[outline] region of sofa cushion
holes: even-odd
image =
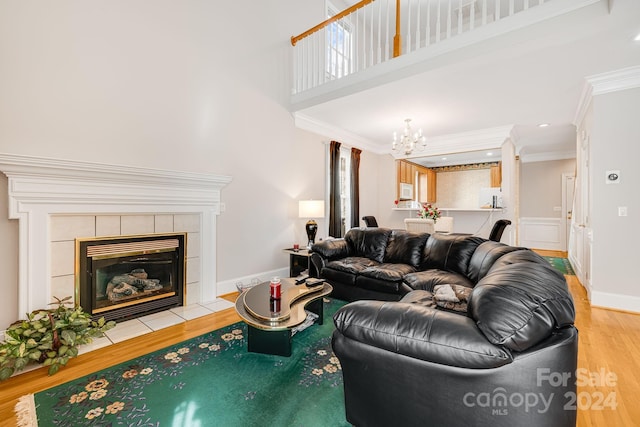
[[[413,358],[439,364],[466,368],[481,369],[495,368],[512,362],[512,356],[508,350],[491,344],[478,329],[472,319],[465,316],[411,303],[402,302],[388,303],[377,301],[357,301],[344,306],[333,316],[337,332],[351,339],[368,345]],[[428,382],[428,378],[423,379]]]
[[[381,264],[363,269],[360,273],[363,276],[384,280],[393,281],[402,281],[404,276],[408,274],[416,271],[414,267],[406,264],[399,264],[383,263]]]
[[[326,268],[353,274],[358,274],[366,269],[374,266],[379,265],[379,263],[371,259],[364,257],[352,256],[354,257],[347,257],[328,262]]]
[[[498,269],[506,265],[531,263],[540,265],[547,268],[550,272],[563,282],[565,282],[564,275],[556,269],[540,255],[529,249],[520,250],[508,253],[497,259],[490,268],[489,273],[495,269]]]
[[[351,255],[349,252],[349,247],[347,243],[344,239],[327,239],[316,243],[312,246],[311,251],[318,253],[328,260],[346,257]]]
[[[401,302],[411,303],[431,308],[450,312],[462,315],[467,315],[467,302],[464,303],[465,308],[453,306],[450,308],[445,304],[438,304],[437,300],[434,298],[434,294],[428,291],[420,290],[415,290],[406,294],[400,301]],[[462,289],[471,289],[459,287]]]
[[[432,270],[421,271],[405,275],[404,280],[412,289],[430,291],[428,292],[433,292],[434,286],[447,284],[464,286],[469,288],[473,287],[473,283],[466,277],[460,274],[442,270],[430,269]]]
[[[381,292],[399,294],[403,294],[411,290],[403,282],[403,278],[407,273],[415,272],[415,268],[409,265],[403,264],[390,264],[385,263],[370,267],[361,271],[355,282],[355,286],[365,289]]]
[[[355,286],[362,289],[383,293],[395,294],[401,296],[412,290],[407,288],[401,280],[394,281],[359,275],[356,277]],[[385,300],[384,298],[380,298],[380,300]]]
[[[320,274],[322,278],[326,280],[333,285],[335,283],[341,284],[350,287],[355,286],[356,274],[324,267],[321,271]],[[334,288],[335,291],[335,285]]]
[[[564,277],[560,277],[544,263],[531,263],[504,264],[498,268],[493,268],[475,287],[470,296],[468,311],[471,317],[476,320],[477,325],[491,343],[498,345],[503,345],[511,350],[524,351],[549,336],[557,329],[573,324],[575,313],[572,297],[568,290]],[[505,255],[500,259],[516,254],[527,251],[518,251]]]
[[[438,308],[433,300],[433,295],[431,292],[423,290],[416,290],[410,292],[403,297],[400,301],[401,302],[416,304],[427,307]]]
[[[392,231],[385,228],[371,228],[363,229],[359,228],[349,229],[345,236],[345,240],[349,246],[350,253],[354,256],[365,257],[380,263],[383,262],[388,241]]]
[[[477,247],[487,240],[479,237],[460,235],[448,235],[435,233],[426,242],[423,261],[420,266],[419,270],[437,269],[451,271],[467,276],[470,260]]]
[[[384,259],[384,263],[390,263],[407,264],[417,269],[422,259],[422,253],[429,234],[425,233],[417,233],[400,230],[393,230],[386,249]]]
[[[497,259],[508,253],[515,251],[524,250],[524,248],[516,247],[493,241],[485,241],[478,246],[474,252],[470,260],[467,277],[474,283],[476,283],[486,275]]]

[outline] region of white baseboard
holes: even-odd
[[[598,307],[621,310],[640,313],[640,297],[628,295],[615,294],[597,291],[592,291],[590,300],[593,307]]]
[[[252,279],[256,278],[262,281],[266,281],[275,276],[282,277],[289,277],[289,269],[287,266],[286,268],[282,268],[241,277],[217,282],[217,292],[218,296],[237,291],[236,283],[241,282],[244,284],[250,284]]]

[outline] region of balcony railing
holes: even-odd
[[[395,57],[425,48],[506,19],[553,0],[363,0],[297,36],[292,37],[294,72],[293,94],[299,93],[388,61]]]

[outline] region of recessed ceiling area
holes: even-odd
[[[429,168],[438,167],[460,165],[496,162],[501,160],[501,150],[499,149],[471,151],[462,153],[454,153],[436,156],[417,157],[406,160]]]

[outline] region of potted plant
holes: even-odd
[[[41,363],[45,366],[49,366],[48,374],[53,375],[73,357],[78,356],[78,346],[84,344],[92,342],[93,338],[103,336],[104,332],[114,327],[116,323],[112,321],[106,322],[104,318],[94,321],[89,313],[85,313],[81,307],[71,305],[71,297],[60,299],[54,297],[57,302],[50,304],[58,306],[52,309],[39,309],[27,315],[27,320],[20,320],[12,324],[5,332],[5,341],[0,344],[0,381],[7,379],[15,372],[24,369],[29,363]]]

